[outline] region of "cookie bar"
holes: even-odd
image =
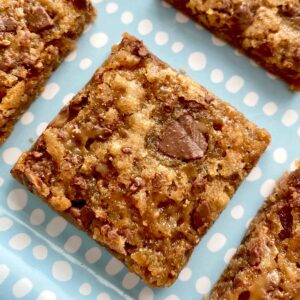
[[[232,107],[219,99],[188,77],[180,74],[149,52],[142,42],[126,33],[120,45],[114,46],[111,55],[86,86],[58,115],[41,136],[29,152],[23,154],[12,171],[14,177],[43,199],[56,210],[68,216],[95,240],[104,246],[148,283],[158,287],[168,286],[174,282],[198,242],[226,205],[239,185],[255,164],[269,143],[270,137],[266,131],[258,128]]]
[[[296,171],[284,175],[275,188],[272,194],[267,200],[251,224],[246,236],[237,252],[212,292],[210,299],[215,300],[223,299],[234,300],[268,299],[277,300],[281,299],[288,300],[295,300],[300,298],[300,166]]]
[[[0,144],[3,143],[13,129],[14,125],[23,112],[28,108],[31,103],[41,92],[45,83],[53,71],[67,54],[74,48],[76,39],[82,32],[86,25],[90,23],[95,15],[95,11],[88,0],[1,0],[0,7]]]
[[[297,0],[288,0],[280,1],[270,0],[266,1],[260,0],[251,1],[231,0],[206,1],[202,0],[166,0],[191,17],[218,36],[240,49],[269,71],[280,77],[286,81],[292,90],[300,90],[300,2]]]

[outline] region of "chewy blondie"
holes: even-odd
[[[74,48],[76,39],[81,33],[86,25],[90,23],[96,13],[88,0],[59,0],[55,1],[47,0],[1,0],[0,3],[0,144],[3,143],[13,129],[14,125],[23,112],[28,108],[31,103],[41,92],[45,83],[51,74],[65,56]]]
[[[255,164],[269,143],[270,137],[266,131],[258,128],[232,107],[219,99],[187,76],[180,74],[149,52],[143,43],[126,33],[120,45],[114,46],[111,55],[86,86],[59,114],[41,136],[31,150],[23,154],[12,171],[13,176],[43,199],[56,210],[68,216],[94,239],[103,245],[148,283],[158,287],[167,286],[173,283],[201,238],[226,205],[239,185]]]
[[[279,76],[284,79],[292,90],[300,90],[300,4],[299,0],[284,0],[280,1],[274,0],[198,0],[166,0],[217,35],[240,49],[269,71]]]

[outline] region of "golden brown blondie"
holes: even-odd
[[[74,48],[76,39],[82,32],[86,25],[90,23],[94,16],[95,12],[91,5],[89,0],[59,0],[55,1],[47,0],[1,0],[0,3],[0,144],[3,143],[13,129],[14,125],[24,111],[28,108],[31,103],[41,92],[45,83],[53,71],[67,54]]]
[[[87,85],[59,114],[41,136],[31,150],[23,154],[12,171],[13,175],[56,210],[68,216],[94,239],[103,245],[148,283],[158,287],[167,286],[173,283],[201,238],[226,205],[239,185],[255,164],[270,142],[270,136],[265,130],[259,129],[231,106],[223,102],[187,76],[180,74],[149,52],[142,42],[125,33],[121,44],[113,47],[112,54]]]
[[[233,258],[212,292],[210,300],[250,300],[254,299],[269,300],[295,300],[300,299],[300,166],[296,171],[284,175],[275,188],[272,194],[267,200],[251,224],[246,236],[236,254]]]
[[[248,0],[244,1],[240,0],[166,0],[170,3],[190,16],[198,22],[217,35],[240,49],[254,59],[269,71],[283,78],[293,90],[300,90],[300,0]]]

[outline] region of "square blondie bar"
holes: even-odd
[[[31,150],[23,154],[12,171],[14,177],[43,199],[55,210],[68,216],[95,240],[103,245],[150,285],[158,287],[168,286],[173,283],[186,263],[194,248],[228,202],[239,185],[256,163],[270,142],[270,136],[265,130],[259,129],[231,106],[223,102],[187,76],[180,74],[149,52],[143,43],[132,36],[125,34],[121,43],[113,48],[111,55],[90,81],[57,116],[40,137]]]
[[[31,103],[41,92],[45,83],[55,69],[66,55],[74,48],[76,39],[81,34],[84,29],[94,18],[95,12],[89,0],[59,0],[55,1],[47,0],[1,0],[0,3],[0,144],[3,143],[13,129],[14,125],[24,111],[28,108]]]
[[[194,0],[166,0],[170,3],[194,19],[215,34],[241,50],[252,58],[270,72],[284,79],[292,90],[300,91],[300,2],[297,0],[288,0],[282,1],[270,0],[266,1],[258,0],[218,0],[214,1]]]
[[[267,200],[252,222],[246,235],[241,245],[217,284],[216,285],[210,297],[211,300],[249,300],[253,299],[278,300],[295,300],[300,298],[300,166],[294,172],[284,175],[275,188],[272,194]]]

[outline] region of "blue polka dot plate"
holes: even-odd
[[[22,117],[7,142],[0,149],[0,299],[55,300],[84,299],[107,300],[111,299],[172,300],[200,299],[208,293],[228,263],[239,244],[251,219],[273,187],[276,179],[286,170],[294,168],[295,161],[300,155],[300,94],[290,92],[285,84],[259,67],[253,62],[160,0],[112,0],[93,0],[98,12],[96,22],[86,30],[79,42],[77,50],[70,54],[62,65],[50,79],[43,93]],[[108,55],[112,45],[119,42],[124,30],[143,39],[152,52],[177,69],[183,69],[193,78],[223,99],[231,103],[249,119],[260,126],[267,128],[272,135],[272,143],[262,158],[239,189],[230,203],[221,216],[196,248],[188,265],[184,268],[175,284],[167,289],[154,289],[147,286],[135,275],[128,272],[124,265],[110,255],[107,251],[52,211],[47,206],[12,179],[9,172],[22,151],[26,150],[58,112],[88,80]]]

